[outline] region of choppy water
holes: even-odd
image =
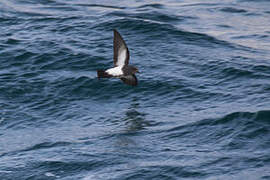
[[[16,0],[0,0],[0,178],[6,180],[21,179],[61,179],[66,180],[81,179],[86,180],[153,179],[270,179],[270,23],[270,2],[266,0],[188,1],[167,0],[157,1],[118,1]],[[134,87],[125,86],[120,80],[97,80],[96,69],[112,67],[112,49],[113,29],[117,29],[125,39],[131,54],[131,63],[139,68],[142,73],[138,75],[139,86]]]

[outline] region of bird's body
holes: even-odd
[[[115,78],[119,78],[125,83],[129,85],[136,86],[137,84],[137,79],[135,75],[135,73],[139,71],[136,67],[129,65],[129,51],[125,42],[119,33],[115,30],[114,31],[114,39],[113,43],[114,47],[114,67],[106,70],[97,70],[98,79],[99,78],[109,78],[113,77]]]

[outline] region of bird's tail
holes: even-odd
[[[97,70],[97,74],[98,78],[108,78],[112,77],[112,76],[108,74],[108,73],[103,70]]]

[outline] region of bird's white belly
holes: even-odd
[[[107,73],[113,76],[119,76],[123,75],[122,67],[118,66],[117,67],[111,68],[105,71]]]

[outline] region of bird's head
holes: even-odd
[[[131,66],[132,72],[136,73],[140,73],[138,69],[139,68],[137,68],[133,66]]]
[[[135,71],[136,73],[140,73],[138,69],[135,67]]]

